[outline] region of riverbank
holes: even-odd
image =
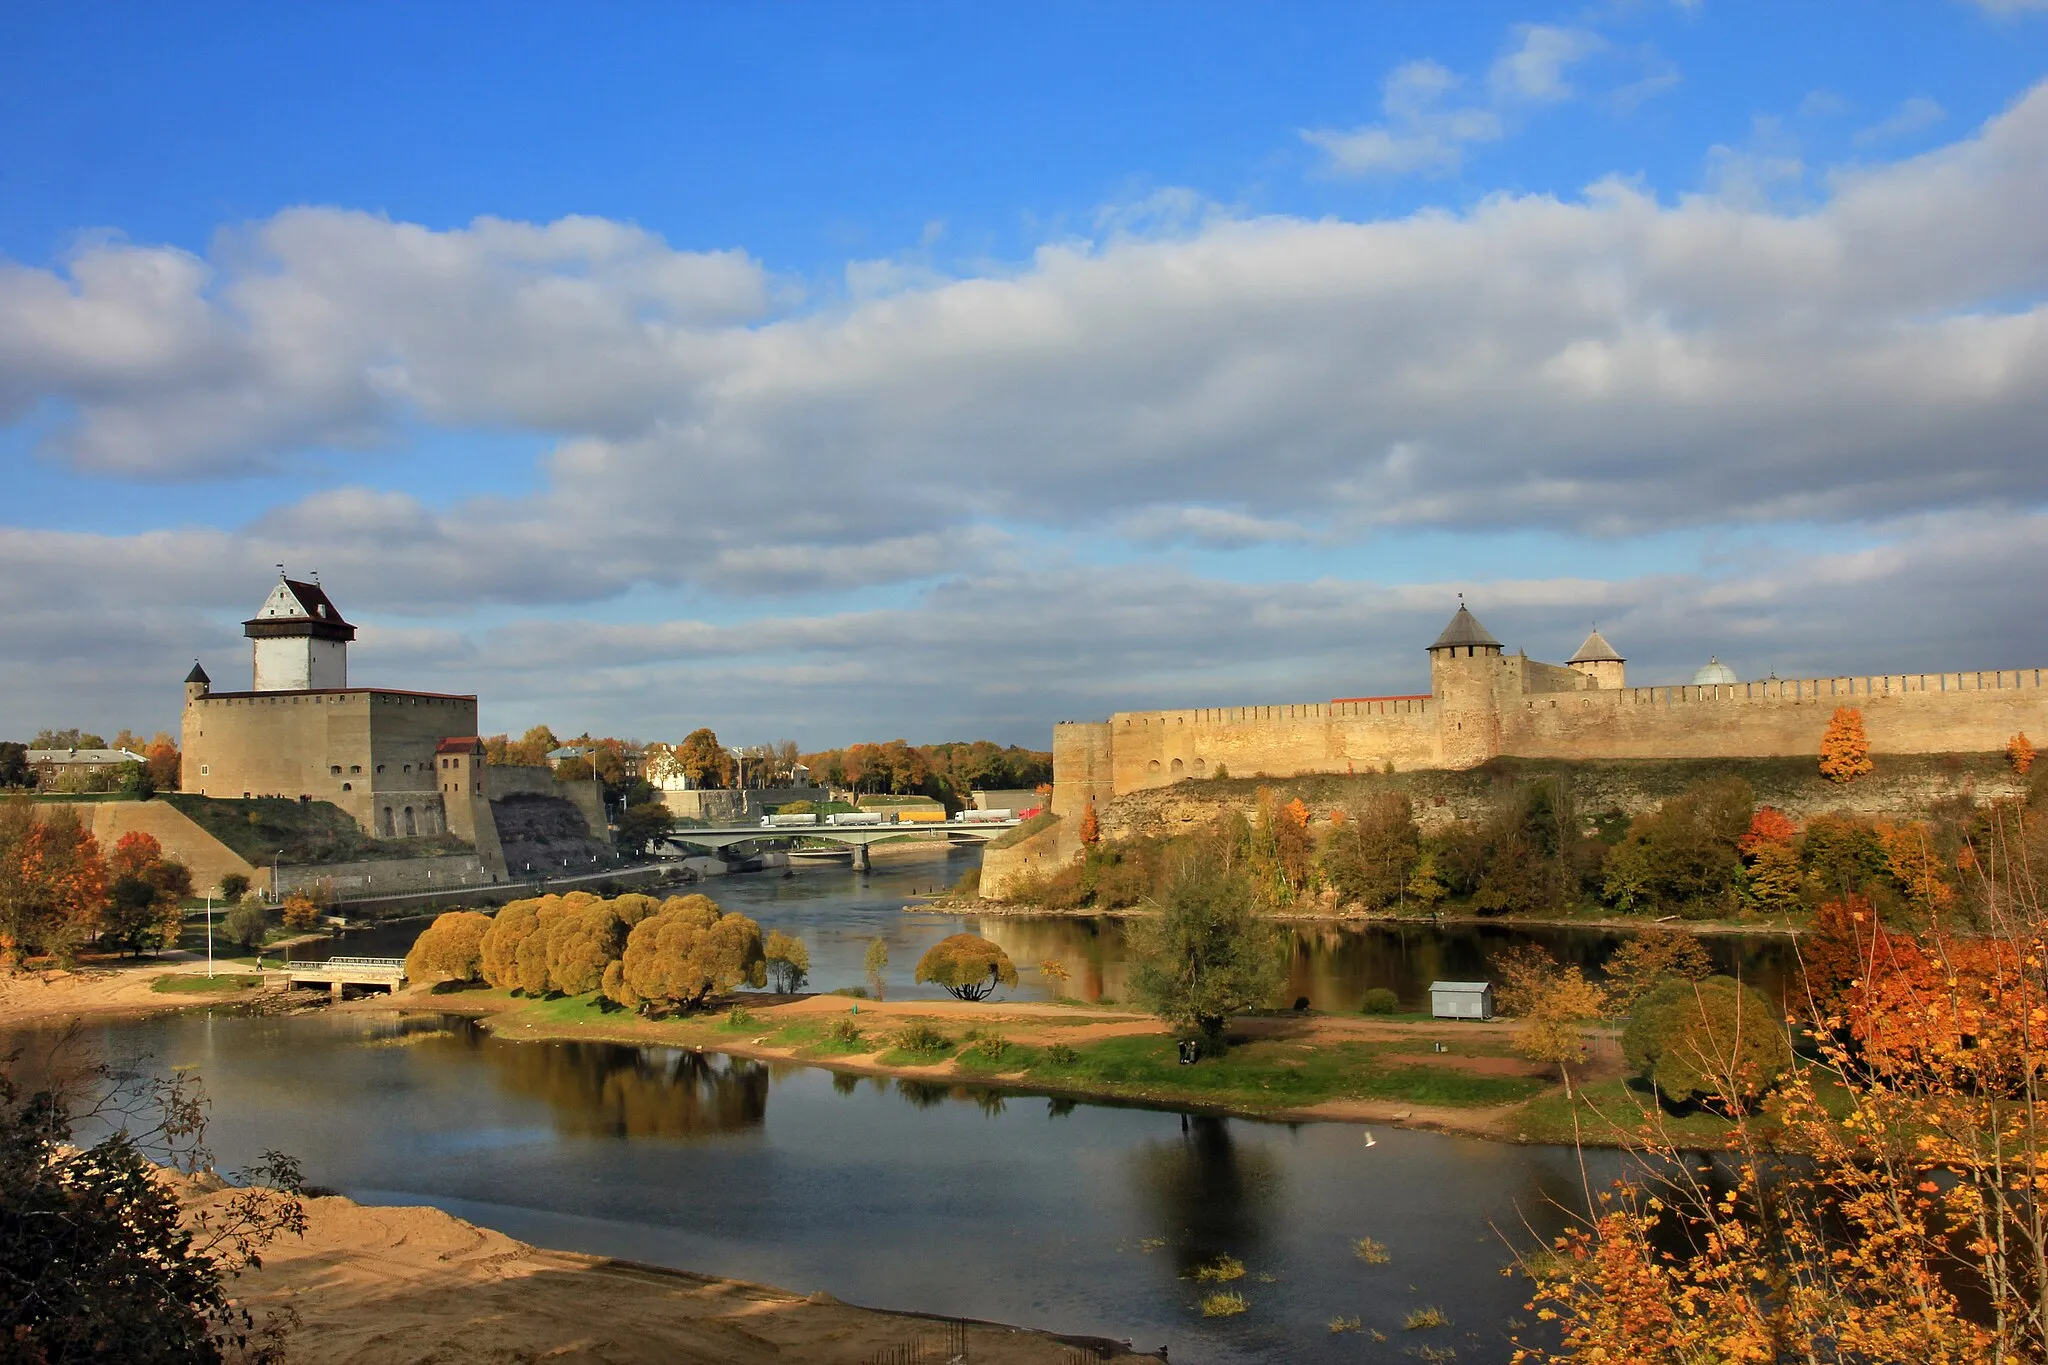
[[[1273,1012],[1233,1019],[1226,1054],[1181,1066],[1172,1034],[1153,1016],[1110,1006],[1065,1002],[880,1001],[833,995],[733,997],[716,1011],[679,1018],[646,1019],[585,996],[532,1000],[496,990],[437,991],[414,988],[391,1000],[365,999],[341,1008],[370,1011],[392,1008],[467,1015],[509,1042],[581,1041],[713,1051],[761,1061],[812,1065],[844,1074],[893,1078],[906,1086],[969,1087],[1094,1102],[1128,1102],[1275,1120],[1382,1124],[1517,1142],[1583,1141],[1592,1145],[1625,1145],[1642,1124],[1644,1099],[1629,1088],[1614,1028],[1589,1029],[1590,1059],[1573,1073],[1578,1095],[1567,1101],[1555,1069],[1516,1054],[1513,1021],[1470,1022]],[[1680,1121],[1710,1138],[1719,1121],[1703,1116]]]
[[[430,1207],[369,1206],[331,1195],[307,1200],[305,1235],[280,1239],[263,1252],[263,1266],[234,1283],[233,1294],[261,1322],[268,1313],[287,1310],[299,1319],[286,1341],[289,1359],[311,1365],[387,1365],[428,1360],[444,1365],[531,1360],[636,1365],[736,1365],[795,1360],[827,1365],[864,1365],[901,1349],[904,1359],[943,1360],[960,1356],[986,1365],[1076,1365],[1080,1362],[1149,1360],[1100,1338],[1066,1337],[1004,1325],[861,1308],[822,1294],[807,1295],[744,1281],[531,1246]],[[203,1209],[229,1196],[212,1192],[193,1201]]]
[[[1689,920],[1675,916],[1654,917],[1607,915],[1569,916],[1482,915],[1470,913],[1443,913],[1434,916],[1385,912],[1299,909],[1271,914],[1268,918],[1286,924],[1425,929],[1459,927],[1574,929],[1635,933],[1651,927],[1676,928],[1697,936],[1797,937],[1807,931],[1807,924],[1784,919],[1768,921]],[[1021,902],[1004,902],[939,894],[904,904],[904,911],[1011,918],[1125,919],[1143,917],[1153,912],[1137,907],[1103,909],[1091,906],[1062,909]]]

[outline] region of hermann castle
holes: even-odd
[[[1623,659],[1595,629],[1569,662],[1559,665],[1508,654],[1463,604],[1430,647],[1430,693],[1287,705],[1117,713],[1104,722],[1065,722],[1054,727],[1054,812],[1067,815],[1131,792],[1226,770],[1237,777],[1472,767],[1498,756],[1575,760],[1817,755],[1824,730],[1837,706],[1860,709],[1873,753],[1996,752],[2018,731],[2048,737],[2048,670],[1883,675],[1743,682],[1716,661],[1684,686],[1629,687]]]

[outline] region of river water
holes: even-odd
[[[1174,1362],[1325,1362],[1412,1359],[1411,1348],[1451,1348],[1460,1362],[1505,1361],[1527,1285],[1501,1274],[1514,1246],[1548,1235],[1621,1169],[1619,1156],[1419,1133],[1331,1124],[1285,1124],[874,1079],[669,1049],[501,1041],[458,1017],[390,1012],[251,1017],[222,1010],[97,1026],[84,1041],[112,1061],[150,1071],[192,1067],[212,1098],[211,1144],[225,1169],[277,1147],[300,1156],[310,1179],[371,1203],[428,1203],[541,1245],[637,1259],[834,1294],[855,1303],[994,1319],[1170,1346]],[[923,945],[964,928],[988,932],[1024,963],[1055,955],[1069,964],[1073,994],[1121,990],[1121,939],[1114,924],[904,913],[907,893],[950,881],[960,869],[935,860],[858,875],[842,868],[738,877],[704,887],[723,903],[810,943],[815,987],[857,982],[870,939],[890,943],[889,995],[926,995],[908,979]],[[1316,930],[1297,934],[1294,992],[1337,1007],[1377,984],[1417,1000],[1433,974],[1473,975],[1508,936],[1469,930]],[[1245,1315],[1204,1320],[1191,1270],[1227,1253],[1244,1263]],[[1563,957],[1597,959],[1605,935],[1547,935]],[[1406,1331],[1406,1316],[1424,1305],[1443,1309],[1450,1327]],[[1361,1236],[1386,1244],[1391,1262],[1369,1266],[1353,1252]],[[1765,949],[1722,947],[1730,965],[1767,965]],[[402,951],[397,928],[348,951]],[[1015,993],[1042,996],[1048,984],[1032,969]],[[1362,1332],[1333,1335],[1330,1320],[1356,1317]]]

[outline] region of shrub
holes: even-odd
[[[1632,1012],[1621,1042],[1627,1063],[1667,1100],[1717,1102],[1733,1107],[1747,1104],[1768,1089],[1791,1068],[1792,1052],[1776,1014],[1760,995],[1728,977],[1718,976],[1701,981],[1670,980],[1644,996]]]
[[[230,902],[238,901],[249,891],[250,881],[246,875],[238,873],[228,873],[219,880],[218,892],[221,899]]]
[[[1357,1239],[1354,1245],[1355,1255],[1367,1264],[1380,1265],[1388,1264],[1391,1260],[1390,1252],[1385,1245],[1370,1237]]]
[[[259,900],[249,899],[237,904],[222,920],[220,931],[227,940],[251,950],[260,948],[266,935],[268,918],[266,909]]]
[[[662,901],[658,911],[631,927],[622,957],[606,968],[602,985],[607,996],[623,1006],[645,1010],[658,1005],[685,1010],[699,1006],[711,995],[726,992],[743,982],[759,987],[765,984],[766,968],[759,926],[747,916],[727,913],[706,896],[695,894]]]
[[[1222,1317],[1238,1315],[1248,1311],[1248,1301],[1240,1294],[1233,1291],[1223,1291],[1208,1295],[1201,1301],[1201,1312],[1204,1317]]]
[[[891,1038],[892,1045],[899,1050],[916,1055],[928,1056],[943,1053],[951,1047],[951,1040],[929,1023],[918,1022],[899,1029]]]
[[[978,866],[967,869],[952,885],[950,895],[960,899],[979,899],[981,870]]]
[[[743,1004],[735,1004],[729,1010],[725,1021],[728,1026],[736,1028],[742,1028],[752,1026],[757,1020],[755,1014]]]
[[[975,1049],[983,1057],[991,1061],[1000,1060],[1009,1048],[1008,1040],[1000,1035],[990,1034],[976,1040]]]
[[[1448,1316],[1439,1308],[1432,1306],[1425,1306],[1412,1311],[1404,1319],[1404,1328],[1408,1330],[1422,1330],[1445,1327],[1451,1324]]]
[[[1062,1066],[1070,1066],[1079,1060],[1079,1054],[1073,1047],[1064,1043],[1052,1043],[1045,1048],[1044,1055],[1051,1064]]]
[[[1379,1015],[1390,1015],[1398,1012],[1400,1000],[1397,994],[1393,990],[1382,987],[1375,987],[1365,992],[1361,1008],[1363,1013]]]
[[[963,933],[950,936],[933,945],[923,956],[915,969],[914,980],[920,983],[938,984],[958,999],[973,1001],[985,999],[998,984],[1016,986],[1017,972],[1006,952],[997,945],[976,935]]]
[[[835,1018],[827,1029],[827,1040],[840,1045],[850,1045],[858,1043],[863,1039],[862,1031],[856,1019],[849,1015]]]
[[[490,917],[475,911],[457,911],[441,914],[416,940],[405,961],[407,978],[417,981],[453,981],[468,982],[480,979],[482,970],[481,942],[491,923]]]

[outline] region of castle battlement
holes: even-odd
[[[1628,686],[1623,659],[1595,629],[1570,662],[1559,666],[1507,653],[1462,604],[1430,651],[1432,687],[1428,695],[1340,699],[1322,703],[1119,712],[1102,722],[1061,722],[1054,731],[1054,810],[1065,813],[1136,790],[1213,775],[1219,767],[1239,777],[1470,767],[1497,756],[1565,759],[1815,756],[1834,707],[1861,709],[1873,753],[1991,752],[2020,731],[2048,737],[2048,668],[1741,680],[1716,660],[1698,676],[1720,680],[1665,686]]]

